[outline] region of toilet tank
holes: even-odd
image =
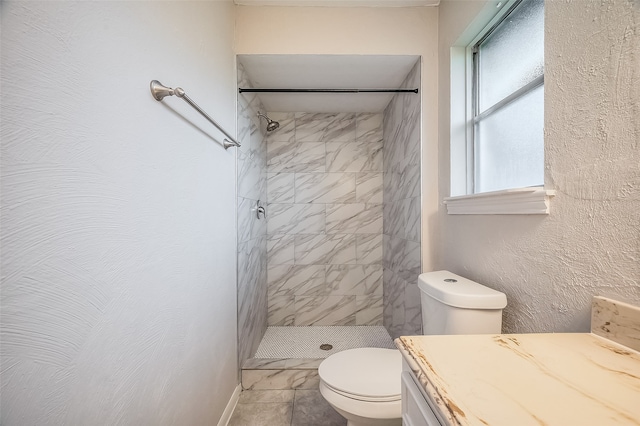
[[[418,280],[418,285],[421,293],[423,334],[428,335],[463,334],[501,334],[502,322],[502,312],[507,303],[506,295],[475,282],[447,271],[436,271],[420,274]]]

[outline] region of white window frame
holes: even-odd
[[[473,55],[475,46],[482,40],[519,4],[520,0],[490,2],[451,49],[451,144],[450,148],[451,162],[451,196],[444,199],[448,214],[549,214],[549,200],[555,195],[555,191],[545,190],[543,186],[516,188],[484,193],[474,193],[475,162],[474,157],[474,134],[476,118],[473,82],[475,75]],[[544,83],[543,75],[517,91],[480,116],[485,116],[508,103],[518,96],[530,91]]]

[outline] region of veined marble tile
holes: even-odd
[[[250,150],[251,151],[238,153],[238,173],[237,181],[238,195],[245,198],[260,199],[265,190],[266,163],[262,162],[258,152]]]
[[[297,173],[295,176],[295,203],[342,203],[355,201],[355,190],[356,186],[355,173]]]
[[[322,140],[329,142],[354,142],[356,139],[356,113],[337,113],[333,118],[328,125]]]
[[[256,200],[249,199],[241,197],[238,197],[237,218],[238,222],[237,226],[238,238],[238,242],[242,242],[250,240],[258,233],[258,229],[254,229],[259,227],[258,220],[253,210],[255,206]]]
[[[295,263],[302,265],[346,264],[351,264],[355,263],[356,257],[356,244],[355,235],[351,234],[336,234],[328,235],[320,234],[316,235],[302,234],[295,235]]]
[[[296,123],[296,142],[303,142],[307,141],[314,142],[319,142],[324,140],[323,138],[327,127],[332,121],[335,114],[315,113],[295,113]]]
[[[379,204],[383,203],[383,172],[362,172],[356,174],[356,202],[361,203],[370,203]]]
[[[384,252],[383,264],[385,268],[389,268],[403,280],[409,282],[415,282],[420,272],[421,263],[420,248],[420,243],[392,236],[389,236],[385,234],[383,238]]]
[[[404,287],[404,305],[405,315],[403,327],[403,335],[415,335],[422,334],[421,295],[418,285],[417,282],[405,282]]]
[[[348,172],[383,171],[383,142],[382,140],[375,142],[356,142],[352,143],[332,142],[326,143],[326,170],[332,172]]]
[[[268,289],[269,297],[276,296],[304,295],[308,296],[317,295],[321,295],[326,293],[325,284],[325,265],[269,265],[267,272]]]
[[[249,77],[243,64],[239,62],[237,64],[237,76],[238,86],[241,87],[253,87],[251,84]],[[250,95],[255,96],[255,94],[253,93],[243,93],[243,95]]]
[[[275,265],[294,264],[294,235],[281,234],[267,235],[267,257],[270,265]]]
[[[401,247],[402,240],[396,237],[393,237],[385,233],[383,236],[383,265],[385,269],[386,274],[387,270],[392,271],[393,262],[402,252],[402,245]],[[386,280],[384,285],[386,286]]]
[[[335,296],[313,297],[304,297],[296,296],[295,301],[295,326],[322,325],[355,325],[355,313],[356,309],[355,302],[355,296]]]
[[[409,166],[404,168],[402,172],[399,176],[399,181],[397,184],[400,191],[398,193],[400,198],[420,197],[420,171],[419,166]]]
[[[403,150],[400,138],[401,130],[400,126],[401,122],[397,122],[397,120],[393,119],[391,114],[387,112],[385,115],[384,130],[384,137],[383,135],[384,145],[383,160],[385,171],[397,171],[402,163],[402,158]],[[387,111],[393,110],[392,106],[393,100],[387,109]]]
[[[403,253],[399,262],[397,272],[402,279],[408,282],[416,282],[421,269],[421,254],[420,243],[408,240],[403,240]]]
[[[324,398],[318,389],[314,390],[296,390],[293,414],[292,417],[291,426],[309,426],[313,425],[318,426],[346,426],[347,422],[345,418],[338,414]]]
[[[343,233],[360,234],[381,234],[383,230],[383,204],[359,204],[327,204],[326,209],[326,230],[327,234]]]
[[[228,426],[269,426],[278,425],[287,426],[292,417],[293,405],[292,401],[284,403],[238,403],[227,425]]]
[[[283,369],[317,369],[319,365],[324,359],[312,358],[252,358],[246,360],[242,366],[243,369],[264,369],[268,370]]]
[[[395,201],[394,191],[397,191],[396,184],[398,178],[397,174],[386,169],[386,162],[385,165],[385,170],[383,174],[383,199],[385,204]]]
[[[301,369],[297,370],[242,370],[242,387],[246,390],[286,389],[316,389],[319,385],[319,379],[317,370],[310,370]]]
[[[389,284],[389,298],[388,302],[394,307],[394,310],[398,308],[404,310],[405,302],[405,281],[400,278],[396,273],[394,275],[388,284]],[[403,316],[400,321],[395,321],[395,323],[404,323],[404,317]]]
[[[267,132],[267,138],[268,142],[295,142],[295,114],[293,113],[269,112],[265,114],[274,121],[278,121],[280,125],[278,129],[272,132]],[[262,124],[266,130],[267,121],[261,118]],[[261,112],[265,113],[262,109]]]
[[[421,160],[420,155],[421,148],[420,139],[420,123],[421,115],[419,109],[419,105],[418,107],[413,108],[406,122],[406,126],[407,130],[406,133],[405,156],[406,164],[419,165]]]
[[[383,307],[382,296],[356,296],[356,325],[382,325],[383,321]]]
[[[399,336],[396,332],[396,328],[393,323],[394,307],[394,294],[398,291],[396,283],[397,281],[397,276],[389,269],[385,267],[383,271],[383,324],[393,339]]]
[[[361,264],[382,264],[383,256],[383,236],[380,234],[356,234],[356,263]]]
[[[267,294],[263,284],[266,279],[266,265],[265,256],[266,246],[265,237],[239,244],[238,261],[238,333],[239,339],[238,350],[239,362],[241,363],[255,352],[260,343],[263,334],[267,325]]]
[[[288,359],[278,358],[248,358],[242,365],[242,369],[263,369],[270,370],[281,369],[285,369]]]
[[[257,277],[250,274],[249,272],[266,264],[266,236],[262,236],[257,238],[251,239],[243,242],[239,242],[237,246],[238,261],[239,269],[242,268],[244,273],[248,277],[247,281],[254,281]]]
[[[286,366],[287,369],[313,369],[317,370],[319,366],[323,359],[313,358],[290,358],[292,359],[287,359]]]
[[[386,267],[383,274],[384,278],[383,311],[385,326],[389,331],[393,338],[397,337],[402,334],[405,322],[405,281],[401,279],[398,275]]]
[[[266,165],[266,152],[267,146],[265,132],[260,125],[261,124],[257,117],[253,113],[259,106],[255,107],[255,105],[252,109],[250,119],[252,120],[252,124],[250,133],[249,150],[258,152]],[[259,99],[256,100],[260,106]]]
[[[405,238],[415,242],[420,242],[421,238],[421,212],[420,197],[413,197],[405,201],[404,211],[405,215],[405,228],[404,230]]]
[[[339,141],[355,141],[355,114],[351,113],[296,113],[296,138],[297,142],[317,142],[330,140]]]
[[[383,272],[382,265],[328,265],[326,268],[326,279],[327,291],[329,295],[339,295],[374,296],[372,295],[382,296],[383,291],[382,284]]]
[[[256,215],[255,217],[254,215],[255,221],[255,225],[252,230],[252,238],[266,237],[267,231],[267,226],[268,222],[266,218],[264,218],[258,219]],[[252,210],[252,213],[255,215],[255,210]],[[255,205],[254,203],[254,207],[255,209]]]
[[[249,100],[244,97],[243,95],[239,95],[238,98],[238,123],[237,140],[241,143],[241,147],[237,148],[239,152],[245,152],[250,149],[249,136],[251,131],[252,123],[251,119],[249,116],[252,112],[249,105]]]
[[[322,204],[270,204],[267,219],[267,234],[298,234],[303,232],[309,234],[325,232],[325,206]]]
[[[357,115],[356,132],[356,138],[358,141],[375,142],[383,140],[383,114],[379,113],[361,113]]]
[[[404,304],[398,300],[394,303],[392,305],[390,334],[394,339],[402,335],[404,331],[405,323],[405,309]]]
[[[640,335],[639,331],[640,323],[640,307],[617,301],[605,297],[595,296],[592,302],[591,332],[595,334],[623,345],[640,352]]]
[[[273,142],[269,141],[267,147],[267,170],[269,173],[284,172],[324,172],[326,159],[325,148],[325,143],[303,143],[281,142]]]
[[[274,296],[268,298],[268,305],[267,322],[269,326],[289,326],[294,325],[295,313],[295,301],[294,296]]]
[[[258,403],[281,403],[292,402],[294,399],[295,390],[248,390],[241,392],[241,393],[237,404]]]
[[[295,173],[267,173],[267,197],[266,201],[270,204],[275,203],[294,203],[294,181]]]
[[[239,305],[243,300],[242,296],[245,291],[251,294],[255,293],[253,287],[256,283],[260,283],[262,278],[266,277],[266,237],[249,240],[245,242],[238,243],[238,289]],[[246,287],[250,287],[249,290],[244,290]]]
[[[405,238],[406,220],[406,215],[404,209],[405,206],[402,200],[398,201],[386,202],[383,206],[383,233],[401,238]]]

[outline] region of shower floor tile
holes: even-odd
[[[262,359],[286,359],[301,358],[312,359],[325,358],[335,353],[349,349],[365,347],[375,347],[395,349],[395,345],[384,326],[271,326],[267,329],[254,357]],[[327,343],[333,347],[328,350],[324,350],[319,347]]]

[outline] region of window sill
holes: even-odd
[[[448,214],[539,214],[548,215],[549,211],[550,198],[555,195],[555,191],[551,190],[546,190],[542,187],[530,187],[514,189],[444,198],[444,203],[447,207]]]

